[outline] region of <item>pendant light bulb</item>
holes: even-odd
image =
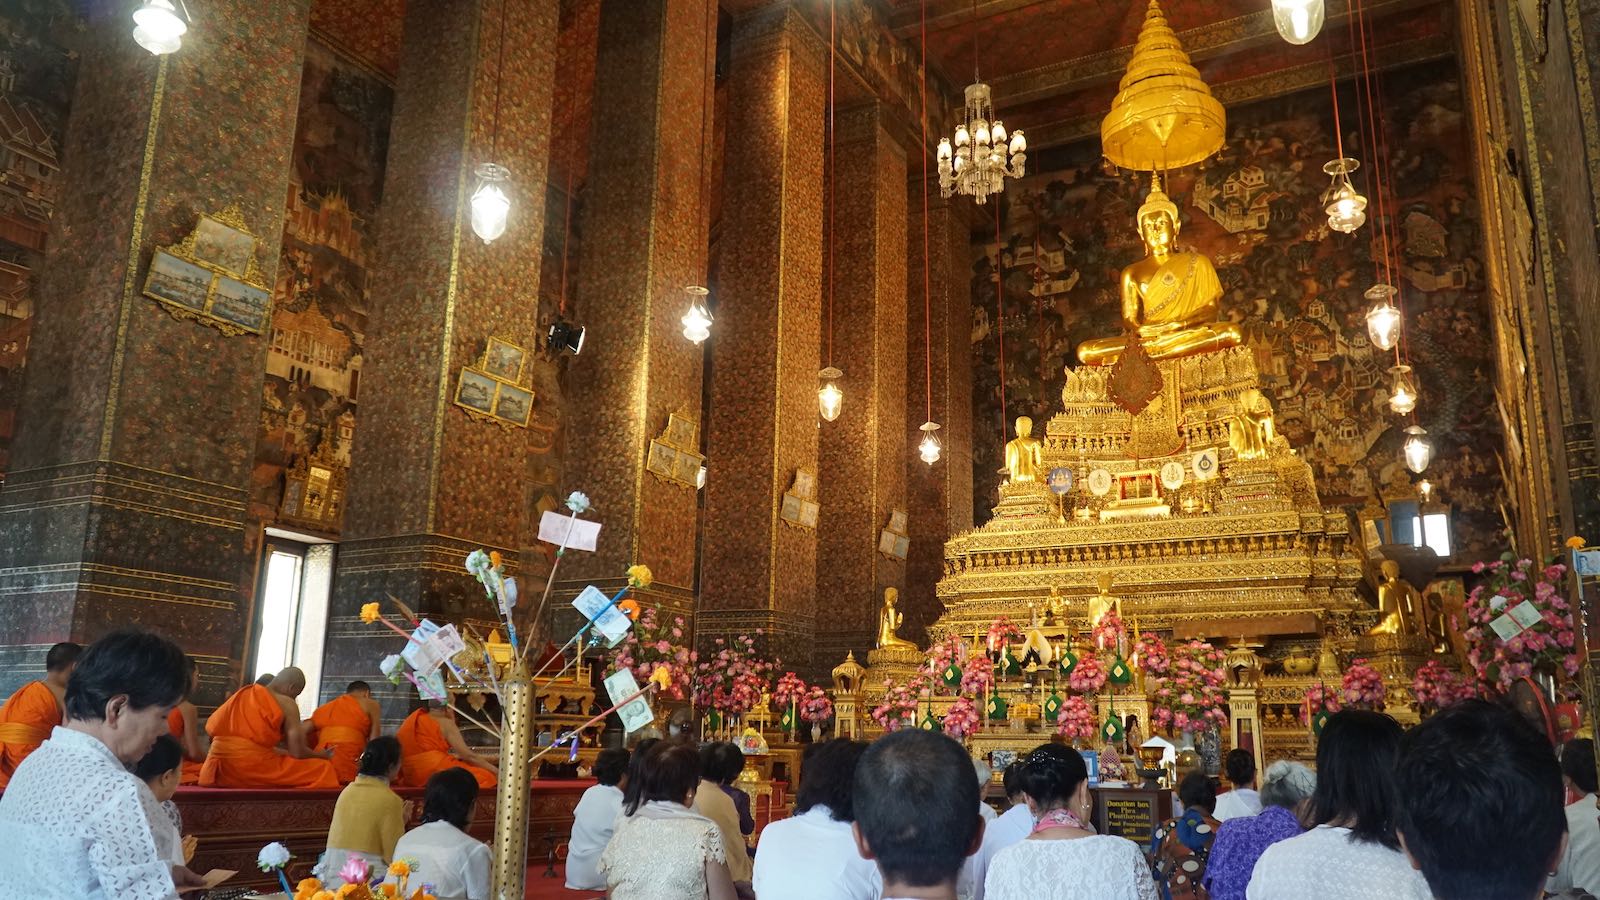
[[[1392,351],[1397,344],[1402,324],[1401,314],[1393,301],[1398,292],[1392,285],[1381,283],[1374,285],[1365,292],[1365,298],[1372,304],[1365,316],[1370,342],[1381,351]]]
[[[920,426],[923,436],[918,448],[921,460],[930,466],[939,461],[941,452],[941,445],[935,433],[941,426],[934,422],[929,421]]]
[[[1405,429],[1406,437],[1403,444],[1402,451],[1405,464],[1410,471],[1420,475],[1432,460],[1433,448],[1425,429],[1414,424]]]
[[[176,52],[181,46],[181,39],[188,29],[188,24],[170,0],[145,0],[132,14],[135,25],[132,35],[135,42],[154,55],[160,56]]]
[[[1275,28],[1286,42],[1297,45],[1307,44],[1317,36],[1323,26],[1325,17],[1325,0],[1271,0]]]
[[[1360,163],[1352,158],[1340,158],[1326,163],[1322,169],[1333,178],[1325,197],[1325,209],[1330,229],[1348,234],[1358,230],[1366,221],[1367,199],[1356,190],[1350,180],[1350,174],[1359,168]]]
[[[708,289],[698,285],[691,285],[684,289],[691,299],[689,309],[681,319],[683,336],[698,346],[710,336],[710,329],[714,319],[707,305]]]
[[[1417,407],[1418,391],[1412,372],[1412,366],[1400,364],[1392,367],[1388,370],[1393,377],[1392,388],[1389,403],[1391,410],[1398,414],[1407,415]]]
[[[843,393],[835,383],[837,379],[842,378],[844,372],[830,365],[819,372],[819,378],[823,383],[818,392],[819,405],[821,416],[825,421],[830,422],[836,421],[842,410]]]
[[[480,182],[470,198],[471,228],[487,244],[502,236],[506,229],[511,201],[505,189],[509,181],[510,171],[506,167],[493,163],[482,163],[474,170]]]

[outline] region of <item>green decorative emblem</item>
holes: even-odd
[[[785,709],[782,714],[779,721],[780,729],[784,731],[793,731],[795,724],[795,717],[793,709]]]
[[[1003,651],[999,667],[1002,675],[1011,676],[1020,675],[1023,670],[1019,661],[1012,653],[1009,644]]]
[[[952,661],[941,673],[940,676],[945,685],[953,687],[959,685],[963,674],[962,669]]]
[[[1079,662],[1079,657],[1069,649],[1063,651],[1059,658],[1058,662],[1060,673],[1063,677],[1070,676],[1075,669]]]
[[[714,730],[720,728],[722,724],[722,718],[721,713],[714,709],[708,712],[706,719],[708,727]]]
[[[919,725],[919,728],[926,731],[936,731],[940,729],[940,724],[933,716],[930,708],[925,714]]]
[[[1322,709],[1313,715],[1311,722],[1312,733],[1316,736],[1320,736],[1331,714],[1325,709]]]
[[[1006,700],[998,695],[992,695],[989,699],[986,708],[987,717],[991,720],[1005,720],[1008,716],[1008,705]]]
[[[1119,718],[1111,713],[1102,727],[1101,732],[1102,737],[1109,743],[1118,744],[1124,740],[1124,727]]]
[[[1050,722],[1055,721],[1062,706],[1062,698],[1053,692],[1046,700],[1043,705],[1043,709],[1045,721]]]
[[[1119,652],[1108,672],[1107,679],[1111,684],[1126,685],[1133,681],[1133,672]]]

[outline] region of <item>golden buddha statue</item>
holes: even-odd
[[[1238,324],[1218,321],[1222,288],[1211,259],[1199,253],[1174,249],[1179,229],[1178,209],[1161,188],[1157,177],[1145,202],[1137,212],[1137,224],[1148,255],[1122,270],[1121,299],[1125,335],[1084,341],[1078,348],[1079,362],[1090,366],[1113,365],[1126,347],[1130,335],[1136,335],[1150,357],[1157,360],[1181,357],[1239,345],[1243,339]]]
[[[1259,459],[1269,455],[1271,446],[1276,434],[1271,404],[1259,390],[1253,388],[1244,392],[1240,400],[1241,412],[1229,428],[1230,444],[1239,459]]]
[[[1371,635],[1391,634],[1396,635],[1413,635],[1417,633],[1420,616],[1421,598],[1415,588],[1399,578],[1399,566],[1394,560],[1383,560],[1379,566],[1384,579],[1377,589],[1379,611],[1381,615],[1380,621],[1367,632]]]
[[[1017,417],[1015,422],[1016,438],[1005,445],[1005,465],[1010,483],[1037,481],[1043,466],[1042,455],[1042,442],[1031,436],[1032,420],[1028,416]]]
[[[884,600],[880,615],[880,621],[877,648],[899,647],[917,649],[914,644],[898,637],[897,630],[903,622],[903,615],[895,609],[899,591],[893,587],[887,587],[884,592]]]
[[[1110,596],[1109,591],[1113,580],[1111,574],[1100,574],[1097,580],[1099,593],[1088,600],[1088,618],[1091,629],[1098,626],[1106,613],[1114,610],[1120,619],[1122,610],[1120,598]]]

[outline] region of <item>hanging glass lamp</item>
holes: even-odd
[[[185,15],[180,15],[171,0],[144,0],[132,15],[135,25],[132,35],[136,43],[154,55],[160,56],[175,52],[181,48],[182,36],[189,30]]]
[[[842,409],[843,393],[835,382],[842,377],[844,373],[836,367],[830,366],[819,371],[819,379],[823,382],[818,391],[820,414],[825,421],[832,422],[838,419]]]
[[[941,449],[940,442],[935,433],[941,426],[931,420],[921,425],[919,430],[923,431],[923,437],[919,445],[919,455],[922,461],[931,466],[940,459]]]
[[[1374,284],[1364,295],[1371,305],[1366,314],[1366,322],[1371,343],[1380,350],[1387,351],[1393,350],[1398,342],[1402,321],[1401,313],[1394,303],[1397,292],[1393,286],[1385,283]]]
[[[1324,24],[1325,14],[1324,0],[1271,0],[1275,28],[1286,42],[1297,45],[1307,44],[1316,37]]]
[[[1324,164],[1324,172],[1331,176],[1332,182],[1325,196],[1325,210],[1330,228],[1343,233],[1352,233],[1366,222],[1367,199],[1354,189],[1349,176],[1361,165],[1356,159],[1345,157]]]
[[[493,163],[482,163],[476,167],[475,173],[480,181],[470,200],[471,226],[474,232],[487,244],[502,236],[506,229],[511,202],[505,188],[508,184],[510,172],[506,167]]]
[[[1388,370],[1392,377],[1392,384],[1389,404],[1392,411],[1402,415],[1408,414],[1416,408],[1418,397],[1418,389],[1412,373],[1412,366],[1397,363]]]
[[[1433,447],[1425,429],[1417,425],[1412,425],[1405,429],[1406,436],[1402,448],[1403,459],[1408,469],[1414,473],[1421,474],[1431,461],[1433,454]]]
[[[683,327],[682,332],[685,338],[698,345],[705,341],[710,335],[710,330],[714,318],[709,310],[706,299],[709,295],[708,289],[698,285],[692,285],[685,288],[685,292],[690,295],[690,305],[688,310],[680,320]]]

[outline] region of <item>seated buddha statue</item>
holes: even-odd
[[[1115,364],[1131,335],[1136,335],[1150,357],[1157,360],[1186,356],[1240,345],[1242,338],[1238,324],[1218,321],[1221,285],[1211,260],[1200,253],[1176,250],[1175,241],[1179,231],[1178,209],[1155,181],[1145,203],[1138,209],[1137,224],[1148,254],[1124,269],[1121,276],[1122,336],[1087,340],[1078,346],[1078,358],[1083,365],[1102,366]]]
[[[1016,438],[1006,444],[1004,449],[1006,470],[1011,483],[1032,482],[1039,480],[1042,466],[1042,443],[1031,435],[1032,421],[1028,416],[1017,417],[1015,424]]]
[[[1421,621],[1421,598],[1415,588],[1399,577],[1399,565],[1394,560],[1384,560],[1379,564],[1383,579],[1377,590],[1380,619],[1367,633],[1371,635],[1387,634],[1400,635],[1417,635]]]
[[[893,587],[887,587],[884,592],[884,600],[880,615],[879,632],[877,642],[878,649],[891,647],[916,649],[915,645],[897,636],[897,630],[903,622],[903,615],[895,609],[899,591]]]

